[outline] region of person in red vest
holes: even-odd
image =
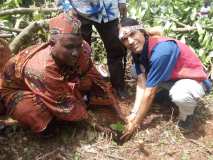
[[[126,129],[121,139],[125,139],[129,137],[141,123],[152,104],[154,98],[159,88],[163,88],[169,90],[169,96],[173,102],[177,105],[179,110],[178,125],[184,129],[192,129],[193,125],[193,114],[199,99],[211,90],[211,83],[208,79],[207,75],[204,70],[201,62],[195,53],[185,44],[175,39],[158,36],[152,36],[134,19],[127,18],[122,20],[120,29],[119,30],[119,37],[124,46],[131,51],[134,62],[137,75],[137,85],[135,102],[130,114],[127,118],[127,122]]]

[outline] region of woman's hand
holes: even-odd
[[[129,140],[133,134],[137,129],[139,126],[139,124],[135,119],[127,123],[126,127],[125,125],[125,130],[123,135],[121,136],[120,140],[125,141]]]
[[[134,113],[131,113],[126,117],[127,123],[134,121],[135,117],[136,117],[136,113],[132,112]]]

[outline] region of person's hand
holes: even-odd
[[[121,19],[127,16],[127,8],[125,3],[119,3],[118,5],[120,13]]]
[[[126,119],[128,123],[134,121],[135,117],[136,117],[136,113],[130,113],[126,118]]]
[[[124,133],[121,137],[120,140],[125,141],[129,140],[138,127],[139,125],[136,120],[131,121],[133,122],[127,122],[129,123],[125,126],[125,130]]]

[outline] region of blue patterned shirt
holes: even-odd
[[[126,3],[126,0],[59,0],[58,4],[57,4],[59,8],[65,11],[65,12],[70,10],[71,9],[75,9],[78,13],[86,18],[91,20],[95,22],[101,23],[102,22],[106,23],[108,22],[116,19],[120,16],[119,11],[118,4],[121,3]]]

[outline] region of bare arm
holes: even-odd
[[[138,75],[136,90],[136,95],[134,105],[132,109],[131,110],[130,116],[129,114],[127,117],[128,122],[131,122],[135,117],[137,113],[142,102],[143,97],[144,93],[145,87],[146,78],[145,78],[144,74],[142,74]]]
[[[138,95],[142,97],[143,98],[136,98],[135,105],[136,106],[140,105],[139,106],[138,110],[134,118],[130,121],[129,120],[127,126],[126,124],[126,129],[123,136],[122,135],[121,139],[125,140],[129,139],[132,134],[135,130],[140,124],[144,118],[146,114],[150,108],[154,98],[157,92],[158,87],[154,87],[150,88],[144,87],[143,94],[144,95]],[[136,95],[137,97],[137,94]]]
[[[142,102],[140,105],[139,109],[136,115],[135,122],[132,123],[135,123],[135,125],[139,125],[141,123],[149,109],[150,109],[152,103],[157,91],[157,87],[154,87],[150,88],[145,88]]]
[[[143,95],[144,95],[145,85],[146,80],[144,75],[143,74],[139,74],[141,75],[138,75],[138,77],[136,89],[136,95],[134,105],[131,112],[136,114],[142,101]]]

